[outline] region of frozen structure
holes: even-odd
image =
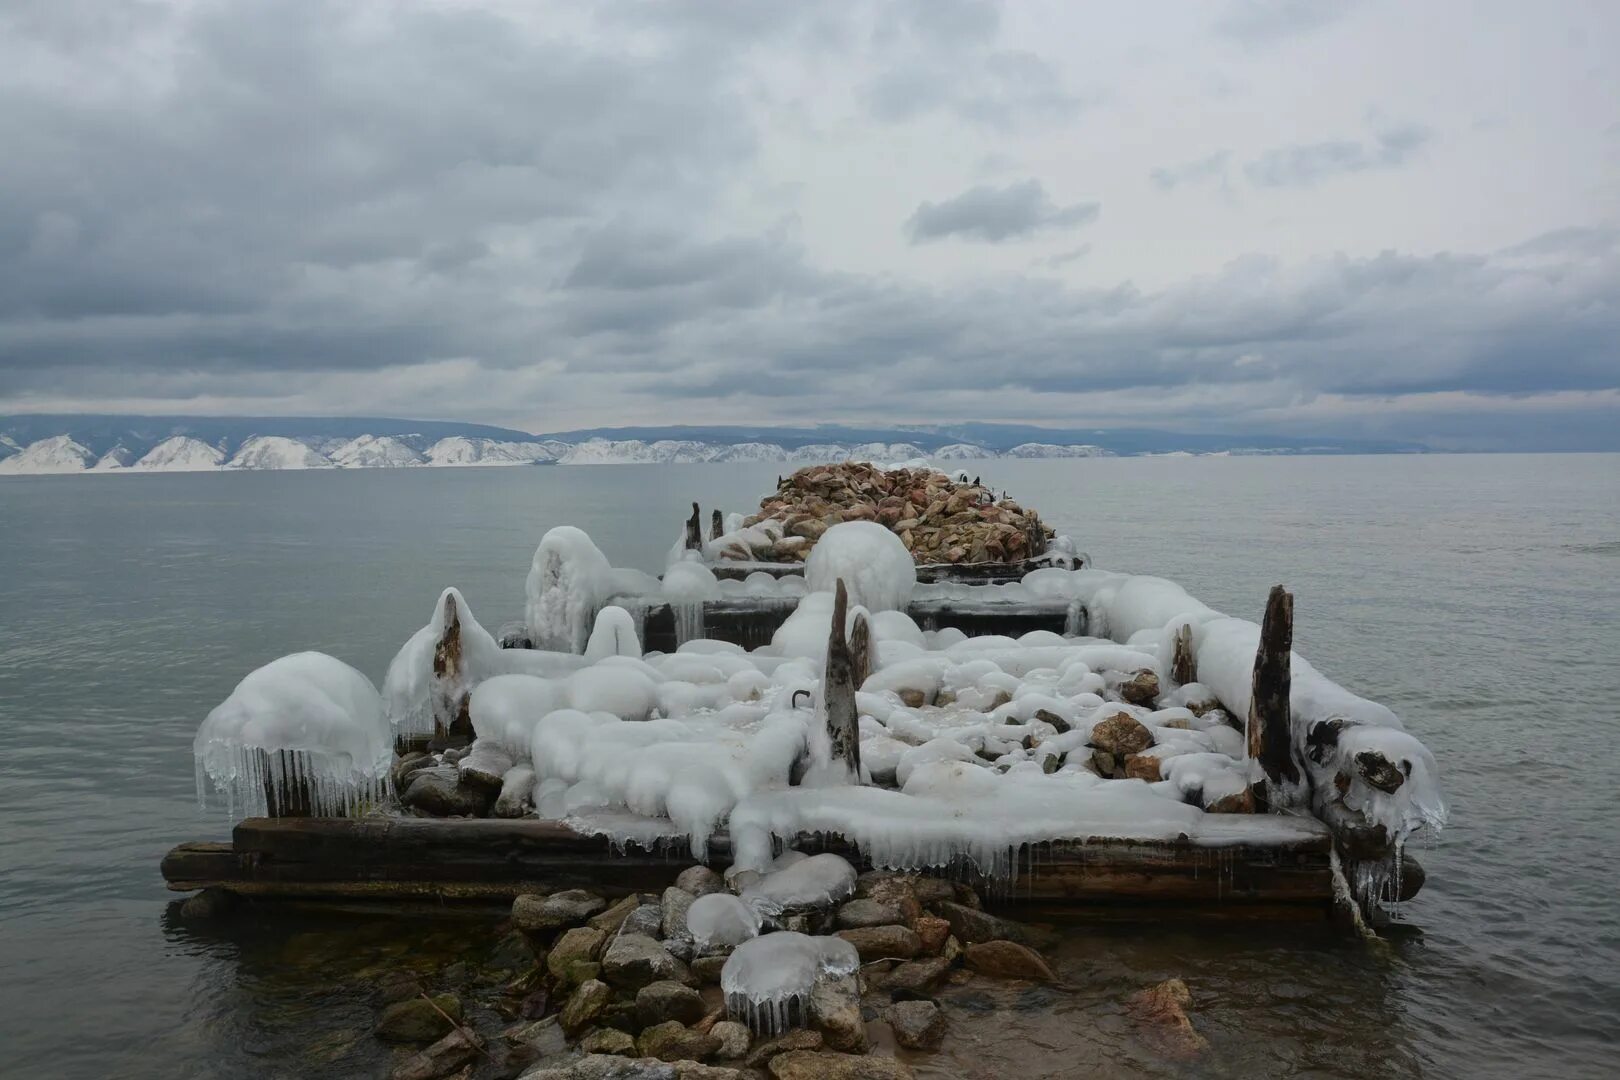
[[[362,673],[327,654],[304,652],[282,657],[250,673],[204,720],[194,740],[199,802],[205,802],[207,782],[225,796],[230,815],[263,816],[270,813],[342,817],[385,798],[393,755],[393,736],[376,689]]]
[[[762,917],[757,909],[736,896],[725,892],[716,892],[701,896],[693,901],[687,913],[686,921],[688,932],[699,946],[737,946],[759,934]]]
[[[782,931],[746,940],[731,953],[722,968],[721,983],[728,1016],[748,1025],[757,1036],[771,1036],[806,1022],[810,994],[821,979],[847,976],[859,969],[859,957],[854,946],[838,937],[815,937],[791,931]]]

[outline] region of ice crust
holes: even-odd
[[[848,897],[854,892],[857,874],[853,866],[837,854],[824,853],[812,856],[795,858],[785,864],[768,860],[751,866],[737,862],[745,869],[768,871],[761,880],[744,891],[741,899],[762,914],[773,915],[787,911],[825,908]]]
[[[733,894],[726,892],[716,892],[697,897],[688,910],[686,920],[688,932],[699,946],[719,945],[736,946],[758,935],[762,919],[759,910]]]
[[[309,797],[310,809],[319,816],[344,816],[386,795],[394,741],[378,691],[363,674],[334,657],[314,651],[283,656],[249,673],[203,721],[194,740],[199,802],[206,803],[206,780],[225,796],[230,815],[262,816],[269,812],[269,794],[279,803],[297,795],[292,789],[300,785]]]
[[[771,1036],[806,1022],[809,997],[818,980],[852,975],[859,967],[859,957],[854,946],[841,938],[812,936],[790,931],[780,931],[745,941],[733,951],[722,968],[721,985],[729,1017],[747,1024],[757,1036]]]

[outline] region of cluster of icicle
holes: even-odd
[[[815,937],[792,931],[780,931],[746,940],[731,953],[722,970],[721,984],[728,1016],[745,1024],[758,1036],[772,1036],[807,1023],[810,996],[818,980],[851,975],[861,964],[855,946],[839,937]]]
[[[206,810],[208,783],[223,795],[229,817],[281,816],[291,806],[318,817],[352,816],[391,797],[392,792],[388,774],[367,775],[354,772],[347,757],[308,751],[272,751],[222,742],[196,758],[196,780],[199,805]]]

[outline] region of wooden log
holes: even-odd
[[[717,508],[712,511],[711,519],[710,536],[710,540],[719,540],[724,534],[724,518],[721,510]]]
[[[668,850],[648,851],[634,845],[617,853],[605,838],[582,835],[559,823],[527,819],[310,818],[306,819],[250,819],[237,825],[231,844],[180,844],[163,859],[162,873],[170,888],[181,892],[215,885],[245,895],[298,898],[339,897],[385,899],[507,899],[521,893],[578,887],[609,895],[662,890],[691,862],[679,841]],[[985,887],[992,905],[1033,904],[1066,911],[1090,905],[1123,905],[1149,918],[1159,909],[1220,917],[1326,916],[1332,895],[1329,836],[1317,822],[1301,821],[1291,837],[1279,838],[1274,819],[1238,817],[1223,822],[1219,847],[1179,840],[1128,840],[1103,837],[1041,844],[1021,853],[1011,881]],[[803,838],[799,846],[837,851],[865,870],[870,864],[842,840]],[[709,863],[723,866],[732,858],[729,838],[722,832],[709,841]]]
[[[1270,592],[1261,628],[1251,683],[1251,699],[1247,722],[1248,755],[1259,763],[1266,777],[1264,792],[1251,787],[1256,808],[1288,805],[1300,784],[1300,771],[1293,758],[1290,705],[1293,597],[1278,584]]]
[[[308,778],[299,774],[296,755],[286,750],[277,750],[272,755],[262,751],[252,751],[266,754],[263,771],[263,784],[268,814],[273,817],[310,817],[312,813],[312,797]],[[278,764],[273,769],[268,759],[273,757]],[[275,781],[278,775],[284,780],[279,787]]]
[[[1175,633],[1171,675],[1175,682],[1182,686],[1197,681],[1196,666],[1192,650],[1192,629],[1190,624],[1183,624]]]
[[[686,523],[685,546],[687,550],[702,550],[703,544],[701,525],[701,511],[698,502],[692,502],[692,514]]]
[[[855,696],[859,684],[855,680],[855,666],[846,632],[848,597],[843,578],[838,578],[836,585],[823,686],[823,701],[826,727],[833,762],[844,762],[854,783],[860,783],[859,714]]]

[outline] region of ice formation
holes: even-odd
[[[831,593],[840,578],[845,582],[851,604],[864,607],[871,611],[904,610],[916,583],[916,567],[912,556],[901,539],[883,525],[866,521],[850,521],[835,525],[822,534],[806,562],[805,577],[811,592]]]
[[[697,897],[688,910],[686,920],[688,931],[699,946],[717,945],[736,946],[758,935],[761,922],[761,912],[729,892],[715,892]]]
[[[598,613],[584,652],[587,661],[594,662],[608,656],[623,656],[640,658],[641,654],[640,642],[635,621],[628,611],[618,605],[611,605],[601,609]]]
[[[583,653],[599,607],[611,594],[613,573],[609,562],[584,531],[570,526],[557,526],[548,531],[537,548],[526,584],[527,599],[525,617],[535,644],[541,648],[570,653]]]
[[[377,689],[363,674],[334,657],[316,652],[303,652],[279,658],[250,673],[204,720],[194,740],[199,801],[205,801],[205,778],[225,795],[231,815],[262,816],[274,810],[307,802],[308,810],[319,816],[343,816],[386,795],[394,741]]]
[[[763,914],[774,915],[778,913],[826,907],[845,899],[855,891],[856,871],[848,861],[833,852],[797,858],[785,864],[764,862],[747,868],[770,872],[742,893],[742,900]]]
[[[854,946],[839,937],[815,937],[791,931],[781,931],[750,939],[739,945],[725,961],[720,979],[728,1016],[747,1024],[756,1035],[769,1036],[806,1023],[809,995],[821,978],[835,978],[853,974],[859,967],[859,957]]]
[[[448,587],[440,596],[430,621],[410,638],[392,660],[384,680],[383,692],[388,718],[401,735],[433,734],[437,722],[446,725],[460,710],[463,701],[476,683],[503,670],[499,645],[477,621],[458,589]],[[448,649],[442,644],[452,626],[456,628],[458,645]]]

